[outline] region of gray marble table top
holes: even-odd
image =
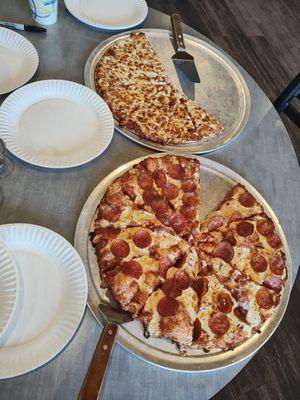
[[[252,103],[249,120],[238,139],[224,149],[206,156],[229,167],[247,179],[268,201],[280,220],[286,235],[293,261],[293,277],[295,278],[300,258],[299,238],[300,234],[300,178],[298,162],[288,134],[280,118],[267,97],[245,70],[236,64],[248,84]],[[151,153],[151,151],[130,141],[116,131],[111,145],[99,158],[83,166],[67,170],[46,170],[32,166],[12,157],[14,168],[10,176],[0,181],[4,194],[4,201],[0,209],[0,223],[25,222],[45,226],[61,234],[72,243],[77,220],[84,202],[97,183],[118,166],[130,160]],[[199,400],[207,399],[223,388],[247,363],[249,359],[227,368],[209,373],[182,373],[164,370],[153,366],[135,357],[117,344],[111,359],[102,393],[102,399],[122,400],[147,399]],[[46,365],[30,373],[16,378],[0,381],[0,400],[26,399],[31,400],[67,400],[76,399],[97,342],[102,330],[87,310],[75,337],[63,352]],[[83,83],[83,71],[86,60],[91,52],[100,42],[112,34],[88,27],[71,16],[60,1],[58,23],[49,27],[47,35],[26,32],[22,34],[34,44],[40,56],[39,68],[32,81],[55,78]],[[26,0],[0,0],[0,18],[6,20],[32,22]],[[170,28],[169,17],[150,8],[149,14],[143,26],[149,28]],[[206,40],[201,34],[185,25],[185,32]],[[6,97],[0,96],[0,104]]]

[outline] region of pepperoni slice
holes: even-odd
[[[187,221],[185,217],[181,214],[174,214],[170,217],[169,221],[170,225],[174,230],[177,233],[183,230],[187,225]]]
[[[170,183],[166,183],[163,187],[163,192],[167,200],[172,200],[176,198],[178,196],[179,192],[179,188],[174,184]]]
[[[163,317],[168,317],[175,316],[178,310],[179,306],[179,304],[176,299],[175,299],[168,297],[164,297],[158,302],[157,309],[158,313]]]
[[[282,281],[276,276],[272,275],[270,276],[264,280],[263,285],[268,288],[275,291],[276,292],[280,292],[282,288]]]
[[[250,208],[254,206],[256,202],[255,198],[248,192],[243,192],[245,193],[240,194],[238,198],[240,204],[247,208]]]
[[[197,341],[200,337],[202,332],[202,329],[201,324],[198,318],[196,318],[194,322],[193,337],[193,341]]]
[[[149,173],[143,172],[138,175],[137,180],[139,187],[141,187],[143,189],[147,188],[151,188],[153,184],[153,180],[152,176]]]
[[[266,219],[262,220],[258,220],[256,226],[258,231],[261,235],[266,236],[273,232],[275,228],[273,221],[269,219]]]
[[[226,314],[230,312],[231,312],[233,304],[229,294],[224,292],[220,292],[217,297],[217,306],[220,312],[221,310],[221,312]]]
[[[152,175],[154,179],[157,186],[161,188],[166,184],[166,177],[163,171],[159,169],[155,170]]]
[[[236,241],[234,234],[232,230],[229,230],[226,234],[224,238],[224,240],[228,241],[232,246],[235,246],[237,242]]]
[[[101,235],[102,238],[106,240],[112,239],[116,237],[120,232],[120,230],[119,228],[109,227],[100,227],[102,228],[97,228],[94,233],[96,234],[94,235]]]
[[[168,202],[164,199],[157,197],[158,198],[154,198],[151,202],[151,206],[154,213],[162,214],[166,212],[169,208],[169,206]]]
[[[242,307],[238,306],[240,307],[236,307],[233,312],[236,317],[241,321],[245,323],[247,323],[247,318],[246,320],[247,314],[247,310]]]
[[[261,308],[266,309],[271,309],[274,304],[272,293],[267,289],[265,288],[260,288],[256,293],[255,297],[258,304]]]
[[[140,229],[133,234],[132,239],[135,245],[140,248],[145,248],[151,245],[152,239],[150,234],[148,231],[141,229]]]
[[[183,197],[183,204],[187,206],[197,206],[199,204],[199,200],[197,196],[196,196],[192,193],[186,193]]]
[[[270,246],[275,249],[279,249],[282,245],[282,243],[277,233],[274,232],[266,236],[267,241]]]
[[[225,262],[230,263],[232,260],[234,256],[234,251],[232,246],[229,242],[225,241],[221,241],[216,247],[214,253],[216,258],[217,257],[223,259]]]
[[[173,264],[173,262],[169,259],[171,258],[166,257],[162,257],[159,261],[159,267],[158,272],[159,270],[159,275],[164,278],[166,278],[166,274],[168,270]]]
[[[230,323],[228,317],[224,314],[221,312],[211,313],[208,323],[210,328],[213,333],[219,336],[223,335],[228,331],[230,327]]]
[[[241,221],[237,226],[237,232],[240,236],[245,237],[252,235],[252,234],[254,230],[254,226],[252,223],[245,221]]]
[[[188,206],[182,205],[180,209],[181,214],[188,219],[192,219],[196,217],[197,213],[197,210],[195,206]]]
[[[223,216],[219,215],[214,215],[216,216],[213,216],[208,220],[207,225],[209,231],[213,231],[217,229],[222,226],[223,226],[224,222],[225,222],[225,218]]]
[[[120,207],[116,205],[113,204],[111,205],[102,210],[101,216],[102,218],[112,222],[116,222],[118,219],[122,211]]]
[[[272,272],[276,275],[282,275],[282,274],[284,270],[284,261],[282,257],[281,256],[277,256],[273,258],[270,263],[270,268]]]
[[[183,270],[179,270],[175,272],[174,276],[175,282],[176,280],[176,285],[179,289],[183,290],[187,289],[190,285],[191,281],[189,274],[185,271]]]
[[[121,239],[116,239],[111,245],[111,251],[113,254],[114,255],[119,258],[125,258],[129,255],[130,251],[130,249],[129,245],[126,241]]]
[[[194,281],[193,282],[193,288],[196,292],[198,296],[199,299],[207,293],[208,289],[208,279],[204,277],[200,277],[200,278]]]
[[[143,199],[146,205],[152,204],[151,203],[155,197],[156,196],[154,192],[151,188],[146,188],[144,191],[143,195]]]
[[[140,263],[134,260],[132,260],[128,262],[123,262],[121,266],[121,269],[123,273],[134,278],[139,279],[143,272],[142,267]]]
[[[182,181],[182,190],[185,192],[194,192],[196,190],[197,186],[195,182],[191,179],[186,179]]]
[[[176,297],[181,296],[182,292],[182,291],[177,285],[177,283],[175,279],[173,278],[168,278],[170,279],[166,279],[162,286],[162,291],[169,297],[175,298]]]
[[[169,164],[168,162],[167,167],[168,175],[174,179],[181,180],[184,178],[185,172],[183,168],[180,164]]]
[[[267,267],[268,267],[268,263],[265,257],[257,253],[255,253],[251,258],[250,262],[252,269],[256,272],[260,273],[266,271]]]

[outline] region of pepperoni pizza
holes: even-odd
[[[280,301],[282,289],[287,278],[283,245],[273,222],[264,212],[263,208],[252,194],[241,184],[236,185],[225,197],[218,207],[200,220],[200,197],[199,160],[170,154],[159,157],[147,157],[115,180],[108,188],[97,208],[91,234],[91,240],[97,256],[102,287],[107,288],[121,307],[140,319],[149,335],[169,339],[177,343],[182,350],[187,347],[198,348],[208,351],[215,349],[231,349],[260,330],[265,320],[273,315]]]

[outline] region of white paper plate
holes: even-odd
[[[28,224],[10,224],[0,226],[0,238],[14,258],[19,272],[19,294],[16,308],[10,326],[0,340],[0,378],[14,377],[30,371],[46,363],[59,353],[70,340],[74,334],[81,320],[85,310],[87,295],[87,281],[84,266],[76,250],[61,236],[46,228]]]
[[[68,0],[64,0],[66,8],[75,18],[91,26],[103,29],[112,30],[120,30],[134,27],[142,23],[148,14],[148,7],[145,0]]]
[[[93,159],[99,155],[107,148],[111,141],[114,129],[114,123],[112,115],[107,105],[96,93],[82,85],[73,82],[62,80],[45,80],[29,84],[12,93],[3,103],[0,109],[0,136],[4,139],[9,150],[16,156],[25,161],[39,166],[51,168],[66,168],[81,165]]]
[[[39,61],[38,53],[33,45],[29,41],[19,34],[11,30],[0,27],[0,95],[12,91],[26,83],[33,76],[37,69]]]
[[[0,241],[0,339],[5,333],[6,329],[8,329],[14,313],[17,301],[18,291],[18,276],[16,267],[14,262],[7,250],[2,241]]]

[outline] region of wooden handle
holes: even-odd
[[[182,28],[181,23],[181,19],[179,14],[173,14],[171,17],[171,19],[176,45],[177,50],[184,49],[185,49],[185,46],[183,36]]]
[[[108,322],[107,322],[104,328],[101,336],[92,359],[84,381],[82,387],[78,396],[78,400],[97,400],[102,385],[112,349],[113,349],[116,333],[117,333],[118,325]]]

